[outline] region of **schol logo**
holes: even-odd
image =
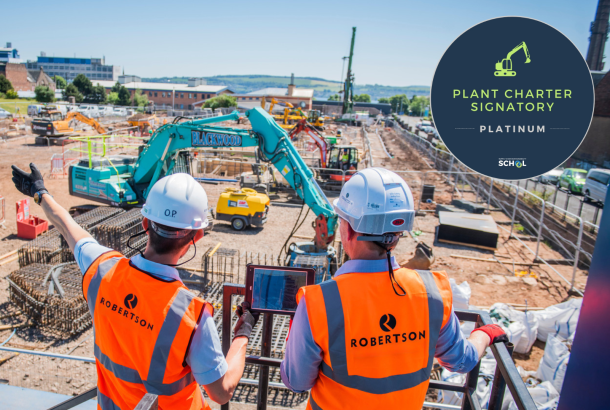
[[[396,327],[396,321],[395,317],[391,314],[384,314],[381,318],[379,323],[382,330],[386,332],[390,332],[392,330]]]
[[[125,297],[124,302],[125,306],[129,309],[133,309],[137,306],[138,300],[136,295],[132,294],[129,294]]]

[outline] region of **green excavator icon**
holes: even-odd
[[[526,60],[525,63],[531,63],[530,54],[525,42],[521,42],[520,44],[513,49],[508,53],[506,58],[501,61],[502,62],[498,61],[495,65],[496,70],[494,73],[495,76],[516,76],[516,71],[512,71],[512,65],[511,56],[515,53],[521,49],[523,49],[526,56]]]

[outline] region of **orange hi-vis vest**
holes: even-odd
[[[202,299],[194,296],[179,280],[164,281],[134,267],[127,258],[114,250],[100,256],[89,268],[83,277],[83,292],[93,319],[94,339],[94,349],[98,378],[98,410],[134,409],[147,392],[158,395],[160,409],[210,409],[203,398],[200,388],[186,362],[186,358],[193,334],[205,308],[213,315],[213,308]]]
[[[307,409],[421,409],[425,398],[434,357],[436,344],[440,331],[450,318],[452,306],[452,297],[450,284],[445,272],[417,271],[402,268],[394,271],[397,282],[406,290],[406,296],[397,296],[392,287],[388,272],[343,274],[332,280],[300,289],[296,299],[305,298],[309,321],[314,340],[324,353],[316,383],[311,391]]]

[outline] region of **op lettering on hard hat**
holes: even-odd
[[[148,219],[156,223],[174,228],[187,230],[202,229],[208,226],[207,214],[208,210],[208,198],[204,189],[191,175],[184,173],[177,173],[165,177],[159,180],[151,187],[141,213]]]

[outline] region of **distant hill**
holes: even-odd
[[[228,75],[222,76],[205,77],[208,85],[225,85],[235,92],[241,94],[258,90],[263,88],[276,87],[286,88],[290,81],[290,77],[259,75]],[[400,87],[377,85],[360,85],[356,84],[354,92],[357,94],[369,94],[374,102],[382,97],[390,97],[399,94],[405,94],[410,98],[414,95],[429,95],[430,91],[430,86],[412,86]],[[332,81],[314,77],[295,77],[295,83],[297,87],[315,89],[314,98],[320,100],[325,100],[331,95],[335,94],[342,88],[343,84],[337,81]],[[188,77],[161,77],[159,78],[143,78],[142,80],[147,82],[180,83],[188,83]]]

